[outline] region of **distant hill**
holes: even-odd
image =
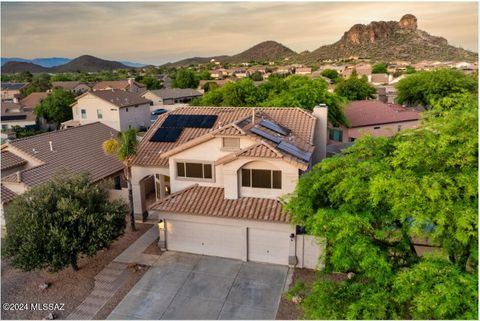
[[[417,28],[417,18],[410,14],[406,14],[398,21],[386,21],[372,22],[368,25],[358,24],[354,25],[342,36],[340,40],[333,44],[323,46],[302,57],[300,61],[312,63],[330,59],[347,59],[353,56],[365,58],[369,58],[374,61],[383,61],[404,60],[412,62],[417,62],[423,60],[448,61],[456,60],[457,61],[476,61],[479,54],[449,45],[446,39],[441,37],[433,36]]]
[[[119,62],[129,67],[138,68],[146,67],[147,66],[146,64],[133,62],[127,61],[121,61]]]
[[[105,70],[123,69],[129,67],[119,62],[115,61],[104,60],[93,56],[87,55],[83,55],[78,57],[63,65],[57,66],[51,69],[55,72],[74,72],[79,71],[88,72],[92,72]]]
[[[174,67],[194,65],[201,64],[205,64],[209,63],[213,58],[217,61],[224,62],[230,56],[224,55],[222,56],[202,57],[194,57],[181,60],[172,63],[170,62],[163,65],[163,66],[168,67]]]
[[[2,67],[5,63],[12,61],[21,62],[27,62],[35,64],[44,67],[52,67],[64,64],[72,60],[68,58],[54,57],[50,57],[52,58],[37,58],[33,59],[15,58],[1,58],[1,63]]]
[[[233,62],[237,63],[253,61],[271,61],[280,60],[286,58],[293,58],[297,56],[297,53],[280,43],[273,41],[266,41],[258,44],[236,55],[226,58],[227,62]]]
[[[28,71],[32,73],[50,72],[52,70],[49,68],[44,67],[28,62],[10,61],[6,63],[1,67],[2,74],[3,73],[19,73]]]

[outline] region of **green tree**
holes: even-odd
[[[119,133],[117,138],[112,138],[103,142],[103,148],[104,152],[110,155],[115,155],[124,165],[124,173],[127,183],[128,188],[129,210],[130,223],[132,232],[136,230],[135,225],[135,221],[133,203],[132,178],[131,167],[131,160],[136,154],[138,145],[137,134],[137,130],[133,128]]]
[[[163,88],[161,83],[157,78],[153,76],[148,75],[146,76],[137,76],[135,80],[141,83],[146,85],[148,90],[151,90]]]
[[[326,271],[352,272],[351,278],[341,281],[333,281],[323,276],[316,280],[302,306],[307,319],[470,319],[478,316],[478,162],[478,105],[476,96],[469,94],[456,94],[436,100],[431,111],[426,111],[420,128],[401,132],[390,138],[364,136],[342,154],[325,160],[315,166],[312,171],[302,176],[294,194],[289,198],[286,207],[292,222],[305,227],[310,234],[327,238]],[[419,256],[412,241],[416,237],[427,237],[431,245],[437,246],[437,254]]]
[[[199,72],[198,71],[197,78],[199,80],[212,80],[212,78],[209,71],[206,69],[204,69]]]
[[[347,79],[341,79],[338,81],[334,91],[337,94],[351,101],[356,100],[363,100],[373,98],[376,91],[374,87],[369,84],[366,76],[359,78],[352,74],[352,76]]]
[[[263,76],[259,71],[255,71],[254,73],[250,75],[250,78],[254,81],[263,81]]]
[[[124,233],[126,206],[122,201],[109,201],[108,191],[98,184],[91,183],[88,174],[80,174],[69,176],[64,174],[55,177],[46,183],[32,188],[16,198],[5,211],[5,218],[7,231],[5,241],[5,255],[10,258],[14,266],[26,271],[42,268],[48,268],[52,271],[59,271],[70,264],[74,270],[78,270],[77,258],[80,254],[92,256],[99,250],[110,245],[112,241]]]
[[[440,98],[451,94],[468,92],[473,93],[477,93],[478,85],[477,75],[468,75],[458,70],[446,69],[440,69],[433,71],[427,71],[417,72],[399,81],[396,87],[398,94],[396,99],[398,103],[413,106],[418,105],[426,107],[430,107],[432,102]]]
[[[209,82],[205,83],[203,87],[204,91],[204,92],[208,92],[213,90],[219,88],[219,85],[215,82],[211,81],[213,82]]]
[[[75,97],[73,93],[59,88],[53,90],[51,94],[41,101],[39,105],[34,109],[34,113],[38,116],[57,123],[57,128],[59,128],[61,122],[63,122],[72,119],[72,109],[70,105],[75,102]]]
[[[38,74],[33,77],[31,81],[26,87],[22,89],[22,93],[24,96],[28,96],[30,94],[34,92],[44,92],[52,88],[52,85],[50,79],[50,75],[46,74]]]
[[[322,71],[321,75],[325,77],[330,79],[333,83],[336,83],[340,75],[339,74],[336,70],[330,69],[326,69]]]
[[[182,68],[181,68],[175,73],[175,78],[172,82],[172,86],[175,88],[197,88],[199,83],[199,80],[197,76],[194,71],[188,69]]]
[[[385,63],[378,63],[374,65],[373,65],[372,69],[372,73],[375,74],[388,73],[387,67],[389,66]]]

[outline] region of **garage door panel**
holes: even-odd
[[[231,258],[242,259],[244,256],[244,229],[232,226],[212,224],[196,223],[183,221],[167,220],[167,248],[170,250]]]
[[[283,231],[249,228],[248,233],[248,259],[252,261],[261,262],[273,263],[285,265],[288,265],[288,261],[290,242],[289,234]]]

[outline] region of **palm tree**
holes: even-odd
[[[132,157],[136,154],[138,143],[136,133],[137,135],[137,130],[133,128],[123,132],[118,133],[118,138],[112,138],[108,140],[104,141],[102,146],[105,153],[111,155],[115,155],[124,165],[124,173],[128,188],[129,212],[131,227],[132,231],[136,230],[135,226],[135,222],[133,204],[133,197],[131,177],[131,161]]]

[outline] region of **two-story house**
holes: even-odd
[[[95,122],[101,122],[114,129],[120,131],[124,131],[130,128],[146,128],[150,126],[150,101],[133,92],[112,89],[108,90],[89,91],[75,98],[77,100],[71,105],[73,114],[73,120],[62,123],[62,129]]]
[[[159,219],[160,242],[165,249],[254,261],[315,267],[322,248],[313,238],[302,234],[302,228],[293,226],[282,208],[280,198],[293,192],[301,174],[309,170],[314,163],[325,157],[327,126],[327,107],[316,107],[313,113],[297,108],[187,107],[183,107],[160,116],[144,137],[132,162],[132,173],[134,210],[137,217],[144,215]]]
[[[106,81],[101,81],[94,84],[92,89],[95,91],[106,90],[118,90],[129,91],[137,94],[141,94],[147,90],[145,85],[136,81],[132,78],[124,80]]]

